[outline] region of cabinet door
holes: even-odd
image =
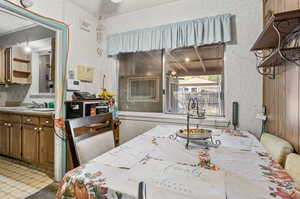
[[[39,157],[40,165],[47,168],[53,168],[54,166],[54,129],[49,127],[41,127],[39,131]]]
[[[5,54],[4,56],[5,49],[1,48],[0,51],[0,83],[5,83]]]
[[[7,123],[3,122],[0,125],[0,154],[9,156],[9,147],[10,133],[10,129],[7,125]]]
[[[12,124],[10,130],[10,156],[13,157],[17,159],[21,159],[22,149],[22,133],[21,124]]]
[[[24,125],[23,128],[22,150],[22,159],[27,162],[33,164],[38,164],[38,144],[39,134],[38,127],[36,126],[32,126]]]
[[[26,53],[22,47],[12,47],[11,53],[12,73],[11,75],[12,79],[12,83],[23,84],[30,84],[31,82],[31,53]]]

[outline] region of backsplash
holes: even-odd
[[[29,92],[30,88],[30,85],[11,85],[7,86],[1,85],[0,88],[0,106],[19,106],[23,104],[30,103],[35,100],[37,103],[41,103],[45,102],[54,101],[54,95],[48,95],[50,94],[44,95],[33,95],[33,94]]]
[[[3,106],[10,105],[10,104],[14,106],[19,105],[24,101],[28,92],[30,85],[12,85],[6,86],[2,85],[4,86],[0,86],[0,99],[1,103],[0,105]],[[16,105],[13,105],[14,104]]]

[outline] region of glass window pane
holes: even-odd
[[[197,96],[201,107],[206,110],[206,115],[215,116],[224,116],[224,45],[211,45],[213,46],[182,48],[180,49],[166,50],[166,61],[165,65],[166,69],[167,101],[167,113],[185,114],[187,111],[187,105],[190,95]]]
[[[119,95],[119,105],[121,111],[127,111],[150,112],[162,112],[162,51],[151,51],[149,52],[141,52],[133,53],[121,54],[119,58],[120,62]]]

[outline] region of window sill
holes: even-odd
[[[148,122],[167,123],[185,125],[186,123],[186,116],[184,115],[167,114],[163,113],[158,113],[138,112],[134,112],[120,111],[118,114],[120,119],[122,120],[126,120],[143,121]],[[199,124],[205,126],[226,127],[228,126],[229,120],[228,120],[224,117],[212,117],[208,116],[206,119],[202,120],[191,120],[192,125],[193,124]]]

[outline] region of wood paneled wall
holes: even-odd
[[[275,80],[271,80],[265,77],[263,83],[264,83],[263,88],[264,93],[263,98],[264,103],[267,107],[268,116],[269,120],[267,124],[267,130],[268,132],[283,138],[291,143],[294,147],[297,152],[300,153],[300,74],[299,67],[289,63],[288,63],[277,68],[277,74]],[[292,10],[299,9],[300,5],[300,0],[264,0],[264,17],[265,23],[270,16],[274,13],[282,12]]]

